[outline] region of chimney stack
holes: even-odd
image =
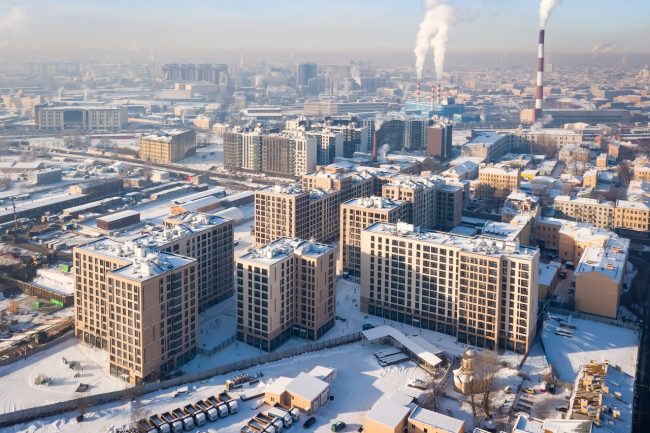
[[[440,104],[441,102],[441,87],[440,83],[438,83],[437,88],[437,103]]]
[[[420,83],[418,80],[416,90],[416,101],[419,102],[420,98]]]
[[[543,102],[543,80],[544,58],[544,40],[545,32],[542,28],[539,32],[538,66],[537,71],[536,102],[535,100],[534,119],[536,121],[540,120],[543,116],[542,104]]]
[[[378,132],[374,131],[373,144],[373,155],[372,159],[373,163],[376,163],[377,161],[377,133]]]
[[[432,84],[431,87],[431,111],[435,110],[434,109],[434,101],[435,103],[434,94],[434,84]]]

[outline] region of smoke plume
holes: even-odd
[[[350,68],[350,74],[351,76],[357,84],[361,87],[360,71],[358,66],[354,65]]]
[[[24,8],[20,6],[13,6],[7,14],[0,16],[0,29],[4,30],[9,29],[14,27],[23,19],[24,13]]]
[[[547,23],[549,17],[551,13],[554,8],[562,3],[562,0],[541,0],[540,5],[540,29],[544,29]]]
[[[390,146],[388,144],[384,144],[378,149],[378,153],[377,157],[378,161],[382,162],[386,162],[387,160],[387,155],[390,150]]]
[[[420,25],[416,38],[416,46],[414,50],[416,57],[416,68],[418,81],[421,79],[427,53],[430,47],[433,49],[434,61],[437,79],[441,79],[443,70],[449,31],[458,21],[459,14],[457,9],[449,5],[445,4],[445,0],[429,0],[425,2],[426,10],[425,15]]]
[[[374,125],[375,127],[375,131],[379,131],[381,127],[385,120],[383,114],[378,112],[379,113],[376,113]]]
[[[137,44],[137,41],[132,41],[132,42],[124,44],[121,47],[121,49],[125,49],[131,52],[136,52],[140,50],[140,48]]]
[[[535,122],[530,128],[531,132],[540,131],[543,127],[544,125],[548,124],[553,121],[553,119],[551,115],[547,114],[540,119]]]
[[[614,51],[618,49],[619,45],[618,43],[612,43],[602,42],[598,44],[593,47],[592,52],[592,60],[596,58],[597,56],[609,53]]]

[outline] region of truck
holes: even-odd
[[[209,403],[202,400],[200,400],[194,405],[203,411],[206,415],[209,421],[212,422],[216,421],[219,417],[218,410]]]
[[[140,431],[147,433],[158,433],[158,429],[157,428],[151,421],[145,419],[141,419],[143,420],[140,420],[138,424],[139,424]]]
[[[181,409],[187,414],[191,415],[194,420],[196,426],[203,426],[206,422],[206,417],[203,411],[193,406],[192,404],[188,404]]]
[[[193,429],[194,425],[194,420],[191,415],[185,413],[184,414],[182,410],[177,408],[171,412],[173,416],[182,421],[184,428],[186,431],[190,431]]]
[[[211,404],[218,412],[219,418],[223,418],[229,415],[228,405],[222,401],[219,397],[214,396],[207,398],[207,402]]]
[[[292,418],[294,422],[300,420],[300,413],[299,409],[294,406],[289,407],[289,406],[284,405],[281,403],[277,403],[276,402],[275,407],[286,409],[285,410],[290,413]]]
[[[283,421],[277,418],[268,415],[263,413],[264,412],[259,412],[255,418],[258,419],[265,420],[265,421],[273,424],[275,428],[277,433],[281,433],[283,430],[284,425]]]
[[[223,402],[227,404],[229,411],[230,415],[238,412],[238,402],[227,393],[225,392],[220,394],[219,393],[219,397]]]
[[[287,428],[291,426],[293,422],[293,419],[290,413],[284,409],[280,407],[275,406],[266,412],[267,415],[273,417],[282,421],[285,428]]]
[[[166,412],[162,414],[161,413],[160,417],[163,421],[167,422],[171,427],[173,433],[182,433],[183,429],[183,422],[179,419],[178,419],[174,416],[173,416],[171,412]]]
[[[163,420],[157,415],[154,415],[149,418],[150,422],[155,426],[159,433],[171,433],[171,426],[167,422]]]
[[[247,425],[254,430],[265,433],[275,433],[275,428],[271,425],[270,424],[266,425],[260,423],[252,419],[253,420],[249,421]]]

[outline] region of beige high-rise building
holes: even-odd
[[[437,191],[436,210],[436,229],[444,231],[448,231],[461,224],[463,204],[463,188],[455,185],[444,184],[439,186]]]
[[[566,196],[558,196],[554,198],[555,215],[556,217],[568,219],[576,221],[589,223],[601,228],[613,228],[615,223],[615,204],[610,201],[596,199],[582,198]]]
[[[139,155],[142,160],[164,164],[176,162],[195,154],[196,150],[196,133],[192,130],[169,130],[141,136],[139,142]]]
[[[339,235],[339,219],[340,191],[325,191],[320,189],[304,190],[295,185],[286,186],[274,185],[255,191],[255,246],[259,247],[282,237],[295,237],[303,239],[314,239],[318,241],[326,241]]]
[[[520,173],[518,169],[491,167],[484,167],[479,170],[479,181],[476,188],[475,197],[478,199],[485,199],[489,200],[493,199],[500,200],[504,200],[509,196],[511,192],[520,188]]]
[[[535,339],[538,294],[539,249],[520,246],[519,242],[496,240],[490,237],[468,237],[415,229],[413,225],[403,223],[387,224],[378,222],[361,232],[361,312],[455,336],[459,342],[493,350],[506,349],[526,354]]]
[[[360,277],[361,255],[361,232],[367,227],[376,222],[384,222],[389,223],[406,222],[410,203],[402,200],[393,200],[380,197],[363,198],[351,199],[341,205],[340,240],[340,252],[339,269],[343,272],[347,272],[352,277]]]
[[[293,335],[311,340],[318,340],[335,325],[336,307],[336,247],[324,244],[292,238],[281,238],[236,259],[237,279],[236,283],[237,301],[237,329],[236,336],[238,340],[265,351],[273,351]]]
[[[396,176],[387,184],[383,186],[383,196],[393,200],[402,200],[410,203],[408,211],[407,221],[417,227],[428,229],[433,229],[436,225],[436,220],[437,214],[436,210],[437,192],[440,186],[441,182],[437,182],[424,177],[400,176]]]
[[[140,384],[163,378],[195,357],[197,353],[198,302],[197,287],[197,264],[195,259],[160,251],[139,241],[129,241],[122,243],[108,239],[101,239],[73,249],[75,276],[75,331],[77,338],[86,344],[109,351],[109,373],[132,384]]]
[[[233,252],[233,238],[234,224],[233,220],[207,214],[191,212],[164,221],[165,227],[140,240],[146,240],[150,246],[155,246],[158,250],[193,258],[197,260],[197,275],[196,280],[199,310],[201,312],[219,303],[232,296],[233,292],[234,259]]]

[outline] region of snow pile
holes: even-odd
[[[72,273],[65,273],[56,268],[46,268],[37,270],[37,276],[33,279],[32,284],[45,288],[52,291],[66,295],[70,295],[74,294],[74,277]]]

